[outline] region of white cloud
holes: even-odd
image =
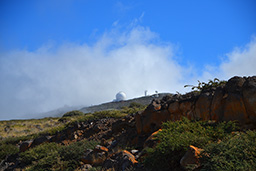
[[[223,73],[225,78],[231,77],[235,75],[243,76],[254,75],[256,74],[256,38],[253,38],[251,42],[248,44],[247,44],[245,48],[235,48],[231,53],[227,54],[227,56],[228,60],[223,62],[220,66],[220,72]]]
[[[161,42],[157,35],[147,28],[141,27],[136,27],[128,31],[120,33],[116,30],[106,33],[93,45],[84,44],[80,45],[69,43],[58,47],[44,46],[35,51],[19,50],[6,53],[0,55],[0,78],[1,82],[0,87],[0,119],[23,118],[27,118],[36,117],[36,115],[27,115],[25,114],[44,112],[66,105],[88,105],[101,103],[111,101],[115,98],[115,94],[120,91],[126,92],[128,98],[132,98],[143,95],[145,90],[152,94],[156,89],[159,92],[174,92],[183,88],[185,75],[188,71],[177,63],[174,59],[173,45]]]
[[[205,67],[205,71],[203,72],[201,80],[207,81],[208,79],[219,78],[225,80],[226,80],[234,76],[249,76],[256,75],[256,66],[255,68],[256,60],[256,39],[254,36],[251,41],[246,45],[243,47],[236,47],[232,52],[228,53],[224,56],[222,61],[219,66],[216,66],[208,65]]]
[[[256,38],[253,38],[251,42],[244,47],[239,48],[235,48],[232,52],[225,55],[225,60],[218,66],[207,65],[201,75],[197,73],[193,66],[182,66],[178,64],[176,55],[177,46],[171,44],[160,40],[158,35],[148,28],[137,26],[132,26],[130,30],[121,32],[117,28],[105,33],[92,45],[67,43],[57,47],[50,43],[41,47],[37,51],[18,50],[0,53],[0,120],[5,119],[32,118],[37,117],[36,113],[41,113],[67,105],[71,106],[78,105],[87,106],[93,104],[97,104],[111,101],[115,98],[115,94],[120,91],[126,92],[128,98],[143,96],[145,89],[150,94],[154,93],[156,89],[159,92],[178,92],[190,91],[182,87],[186,84],[197,84],[196,80],[206,81],[214,78],[227,79],[236,75],[255,75],[256,71]]]

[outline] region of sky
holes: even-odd
[[[39,117],[38,113],[42,113],[65,106],[88,106],[112,101],[118,91],[124,91],[129,99],[136,97],[143,96],[146,89],[150,95],[156,91],[174,93],[179,92],[184,93],[191,90],[183,88],[187,84],[197,85],[197,80],[206,81],[215,77],[226,80],[234,76],[249,76],[256,75],[256,0],[250,0],[166,0],[160,1],[148,0],[24,0],[0,0],[0,120],[34,118]]]

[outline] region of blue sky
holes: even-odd
[[[256,71],[254,65],[256,61],[256,0],[201,0],[157,1],[133,0],[127,1],[107,0],[22,0],[1,0],[0,5],[0,92],[0,119],[35,117],[29,114],[44,112],[66,105],[91,105],[113,100],[115,93],[121,90],[126,92],[128,99],[142,95],[145,89],[152,94],[156,89],[160,92],[185,92],[183,85],[196,83],[196,79],[205,80],[216,77],[227,79],[235,75],[255,75]]]

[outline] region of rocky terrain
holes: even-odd
[[[54,132],[46,132],[36,135],[13,139],[1,139],[1,147],[3,151],[0,155],[2,158],[0,165],[1,170],[239,170],[243,169],[250,170],[256,166],[256,135],[255,131],[256,125],[256,76],[253,77],[234,77],[225,82],[216,82],[205,84],[202,87],[198,86],[196,91],[185,94],[166,95],[158,99],[153,99],[146,109],[136,103],[125,108],[120,111],[115,110],[99,111],[89,115],[79,116],[69,122],[69,117],[63,117],[59,119],[59,122],[65,123],[65,126]],[[222,148],[222,153],[229,157],[219,156],[221,153],[215,153],[217,148]],[[235,163],[230,162],[226,159],[235,156]],[[5,153],[7,147],[15,149]],[[237,150],[242,156],[242,158],[236,155]],[[94,142],[94,145],[87,146],[89,142]],[[237,143],[237,145],[228,146],[227,144]],[[46,155],[39,155],[45,151]],[[55,156],[51,159],[46,157]],[[236,152],[229,154],[232,150]],[[232,149],[238,146],[239,149]],[[244,144],[246,147],[239,146]],[[213,162],[216,160],[218,165]],[[215,151],[211,151],[214,147]],[[219,162],[223,162],[222,166]]]

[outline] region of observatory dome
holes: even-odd
[[[116,101],[122,101],[126,99],[126,94],[123,92],[121,91],[117,93],[116,96]]]

